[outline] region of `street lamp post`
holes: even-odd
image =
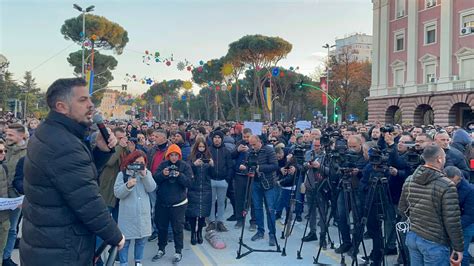
[[[85,17],[86,13],[93,11],[95,6],[93,5],[90,6],[85,9],[76,4],[73,4],[73,8],[77,10],[82,13],[83,20],[82,21],[82,27],[83,25],[81,42],[82,52],[82,78],[86,77],[85,76],[85,68],[84,64],[85,60],[84,55],[85,49],[84,42],[86,34],[85,33]]]
[[[327,51],[327,55],[326,78],[326,92],[329,93],[329,63],[330,49],[336,46],[334,45],[330,45],[326,43],[322,48],[326,48],[328,52]],[[328,105],[326,101],[325,110],[325,117],[326,123],[328,123]]]

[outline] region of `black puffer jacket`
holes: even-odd
[[[269,189],[273,188],[276,183],[277,179],[276,172],[279,166],[275,151],[274,151],[273,147],[268,146],[264,145],[261,149],[257,151],[258,171],[258,175],[255,177],[255,181],[261,182],[262,180],[266,182],[270,186]],[[253,150],[249,153],[247,153],[247,161],[246,165],[248,165],[248,157],[253,155],[254,151]]]
[[[187,189],[191,184],[192,172],[191,168],[187,162],[180,160],[175,164],[178,167],[179,175],[176,177],[167,176],[163,175],[163,170],[166,168],[171,166],[173,164],[168,160],[161,163],[153,177],[157,185],[156,194],[157,192],[156,204],[165,207],[171,207],[183,201],[187,198]]]
[[[469,179],[470,175],[470,170],[468,166],[467,165],[466,159],[463,153],[461,153],[458,149],[452,148],[448,148],[450,149],[444,149],[444,150],[446,154],[446,160],[445,167],[450,166],[455,166],[461,170],[463,174],[464,178]]]
[[[24,216],[20,249],[21,265],[92,265],[96,235],[103,239],[109,244],[116,245],[120,242],[122,235],[110,214],[99,192],[99,188],[97,183],[98,173],[97,169],[103,166],[111,156],[96,149],[92,153],[84,141],[86,128],[63,115],[52,111],[30,139],[24,165],[24,186],[25,198],[23,204],[23,212]]]
[[[404,183],[398,209],[403,214],[407,212],[411,222],[411,230],[423,238],[427,240],[453,248],[456,251],[462,252],[464,247],[463,244],[463,234],[461,226],[461,216],[456,185],[451,181],[440,171],[424,166],[419,166],[411,176]]]
[[[222,146],[217,147],[212,144],[209,148],[210,153],[211,151],[212,158],[214,162],[214,166],[211,178],[214,180],[225,180],[229,183],[232,178],[233,174],[233,162],[231,156],[231,152],[226,148],[224,144],[220,145]]]
[[[186,217],[208,217],[211,212],[212,193],[211,182],[211,175],[213,167],[206,163],[201,166],[195,166],[193,162],[189,162],[191,163],[194,176],[192,180],[191,185],[188,190],[188,206],[186,212]]]

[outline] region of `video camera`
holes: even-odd
[[[377,147],[373,147],[375,148],[370,149],[369,154],[369,163],[373,165],[371,166],[384,167],[384,166],[388,167],[388,162],[389,156],[387,152],[385,151],[383,151]]]
[[[387,125],[382,127],[381,126],[380,130],[382,134],[387,133],[391,133],[395,131],[395,128],[391,125]]]
[[[348,174],[352,172],[354,170],[353,169],[357,168],[357,161],[359,160],[360,156],[357,152],[347,151],[345,154],[341,155],[341,162],[340,166],[338,170],[343,174],[343,178],[348,177]]]
[[[256,169],[258,165],[258,152],[254,150],[251,150],[248,155],[247,162],[246,162],[248,170],[248,174],[250,177],[254,177],[256,173]]]
[[[295,148],[294,149],[291,153],[292,154],[295,161],[298,165],[303,165],[304,163],[305,158],[305,154],[307,150],[307,147],[304,145],[300,144],[296,144]]]
[[[404,144],[407,148],[406,156],[408,165],[413,168],[418,166],[418,165],[422,164],[422,160],[421,155],[422,150],[420,150],[416,149],[416,145],[414,141],[410,141],[412,142],[405,142]]]

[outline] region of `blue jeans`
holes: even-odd
[[[134,261],[136,262],[140,262],[143,260],[144,250],[146,238],[141,238],[139,239],[135,239],[134,257]],[[123,249],[119,251],[119,255],[120,263],[121,266],[127,266],[128,264],[128,256],[129,248],[131,240],[126,240]]]
[[[360,193],[358,189],[353,189],[356,210],[351,210],[351,200],[348,200],[348,209],[346,213],[345,195],[343,190],[340,191],[338,197],[337,201],[338,223],[338,227],[341,233],[342,243],[351,243],[350,228],[347,218],[346,214],[352,211],[352,212],[356,211],[358,219],[360,219],[362,215],[362,202],[364,202],[363,194]],[[360,221],[356,221],[357,224]]]
[[[466,266],[469,265],[470,257],[469,250],[469,246],[473,237],[474,237],[474,224],[472,224],[468,226],[464,228],[463,227],[464,243],[464,251],[463,255],[462,266]]]
[[[17,236],[17,227],[18,223],[21,213],[21,208],[18,208],[12,211],[11,211],[9,219],[10,219],[10,229],[9,229],[7,242],[4,249],[3,257],[4,261],[6,259],[12,258],[11,257],[13,251]]]
[[[267,225],[269,230],[269,234],[274,235],[276,231],[275,224],[275,208],[278,198],[278,191],[275,187],[265,191],[262,187],[259,181],[254,181],[252,185],[252,199],[255,209],[256,221],[258,232],[263,234],[265,232],[264,225],[264,220],[263,207],[264,201],[267,205],[268,210],[267,215]]]
[[[409,231],[406,237],[406,245],[409,251],[410,259],[410,264],[413,265],[436,266],[450,265],[450,252],[448,247],[440,244],[429,241],[419,236],[415,232]]]
[[[278,198],[276,212],[278,213],[282,213],[283,209],[285,209],[287,213],[285,214],[288,215],[288,212],[290,204],[291,194],[291,190],[281,188],[279,196]]]

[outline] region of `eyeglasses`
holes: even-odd
[[[8,150],[0,150],[0,153],[5,153],[6,155],[7,151]]]
[[[270,140],[270,142],[277,142],[277,140],[273,139],[274,140]]]

